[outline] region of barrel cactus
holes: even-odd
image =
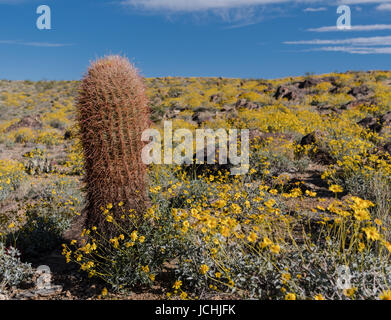
[[[115,231],[105,220],[104,212],[107,207],[112,208],[110,215],[119,220],[124,213],[135,212],[136,216],[141,217],[147,205],[146,178],[146,168],[141,158],[141,152],[144,145],[141,139],[142,132],[150,126],[148,100],[146,96],[144,83],[137,70],[126,58],[119,56],[108,56],[92,63],[81,82],[77,104],[80,133],[84,156],[86,196],[87,203],[85,209],[86,227],[96,226],[101,233],[109,234]]]

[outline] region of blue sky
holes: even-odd
[[[254,78],[273,78],[302,75],[308,72],[317,73],[352,70],[382,70],[391,69],[391,0],[348,0],[344,1],[300,0],[76,0],[0,0],[0,79],[21,80],[70,80],[79,79],[85,71],[90,61],[107,54],[124,54],[148,77],[167,76],[212,76]],[[343,31],[336,29],[337,7],[341,4],[350,5],[352,18],[352,29]],[[48,5],[51,9],[52,30],[39,30],[35,24],[39,16],[36,12],[38,5]]]

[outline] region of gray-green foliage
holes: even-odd
[[[30,264],[25,263],[21,262],[20,257],[20,253],[17,249],[12,247],[6,248],[2,242],[0,242],[0,289],[13,286],[18,286],[23,282],[28,281],[31,276],[33,272]]]

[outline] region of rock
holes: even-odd
[[[42,127],[42,123],[39,115],[37,116],[28,116],[24,117],[18,122],[14,124],[7,128],[6,132],[8,132],[12,131],[16,129],[23,128],[30,128],[35,130],[43,128]]]
[[[310,88],[316,86],[319,82],[320,81],[312,78],[308,78],[310,79],[305,79],[304,81],[299,83],[298,87],[301,89],[305,89]]]
[[[7,300],[9,300],[9,296],[4,293],[0,293],[0,301]]]
[[[371,107],[377,104],[375,99],[371,98],[366,98],[368,99],[360,99],[353,101],[350,102],[342,106],[341,105],[341,110],[346,110],[354,108],[362,105],[363,106]]]
[[[196,122],[199,125],[207,121],[213,120],[216,115],[216,113],[214,113],[205,108],[199,108],[195,110],[192,117],[192,121]]]
[[[218,111],[217,116],[230,119],[239,117],[238,116],[238,112],[237,109],[233,106],[225,105]]]
[[[384,147],[384,151],[386,151],[391,157],[391,142],[390,142],[385,145],[384,145],[383,149]]]
[[[238,108],[242,108],[242,107],[244,108],[247,103],[247,100],[245,99],[240,99],[236,102],[235,107]]]
[[[335,163],[335,161],[326,148],[325,148],[319,143],[321,139],[322,133],[318,131],[315,131],[303,137],[299,143],[299,145],[304,146],[302,147],[309,146],[313,146],[317,148],[310,148],[308,154],[311,160],[312,160],[317,163],[325,165],[329,165]],[[301,152],[296,156],[302,157],[304,153],[305,152]]]
[[[295,100],[298,98],[298,95],[296,91],[290,88],[282,86],[280,86],[277,90],[274,96],[277,99],[287,99],[288,101]]]
[[[366,96],[370,93],[370,89],[365,85],[363,85],[359,87],[355,87],[351,89],[348,93],[356,98],[357,98],[361,97]]]
[[[334,113],[338,113],[341,111],[336,108],[331,106],[317,106],[317,110],[320,114],[325,115],[333,114]]]
[[[388,112],[382,116],[380,120],[384,127],[385,126],[391,126],[391,111]]]
[[[261,107],[262,106],[254,102],[249,101],[245,99],[240,99],[236,102],[235,107],[238,108],[242,108],[250,110],[259,110]]]
[[[315,144],[317,141],[316,134],[318,133],[313,132],[303,137],[300,142],[300,145],[305,146],[313,144]]]
[[[183,107],[179,105],[173,105],[167,110],[163,116],[163,120],[165,120],[176,119],[179,115],[179,114],[188,109],[185,107]]]
[[[357,124],[365,128],[375,132],[380,132],[382,129],[382,124],[379,118],[371,117],[367,117],[358,122]]]
[[[62,293],[63,287],[60,285],[52,285],[48,288],[42,289],[35,291],[35,294],[42,297],[48,297],[58,295]]]
[[[220,94],[215,94],[211,96],[210,97],[210,102],[215,103],[220,103],[222,100],[222,98]]]
[[[72,138],[72,134],[71,130],[66,130],[66,132],[64,134],[64,140],[70,140]]]
[[[333,85],[335,86],[336,85],[336,81],[337,81],[336,77],[330,76],[326,76],[328,77],[324,77],[320,79],[320,82],[329,82]]]

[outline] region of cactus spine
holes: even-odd
[[[104,222],[106,218],[102,213],[102,208],[106,208],[109,203],[113,205],[112,212],[117,219],[125,213],[129,214],[129,210],[134,210],[140,216],[146,208],[147,199],[146,188],[146,168],[141,159],[141,152],[144,145],[141,139],[142,132],[150,125],[148,102],[143,81],[135,68],[126,58],[119,56],[109,56],[92,63],[81,83],[77,105],[78,109],[78,119],[80,130],[80,136],[83,148],[85,163],[85,175],[84,179],[87,195],[87,204],[85,209],[86,227],[96,226],[101,233],[109,234],[113,232],[109,224]],[[117,207],[122,202],[123,206]]]

